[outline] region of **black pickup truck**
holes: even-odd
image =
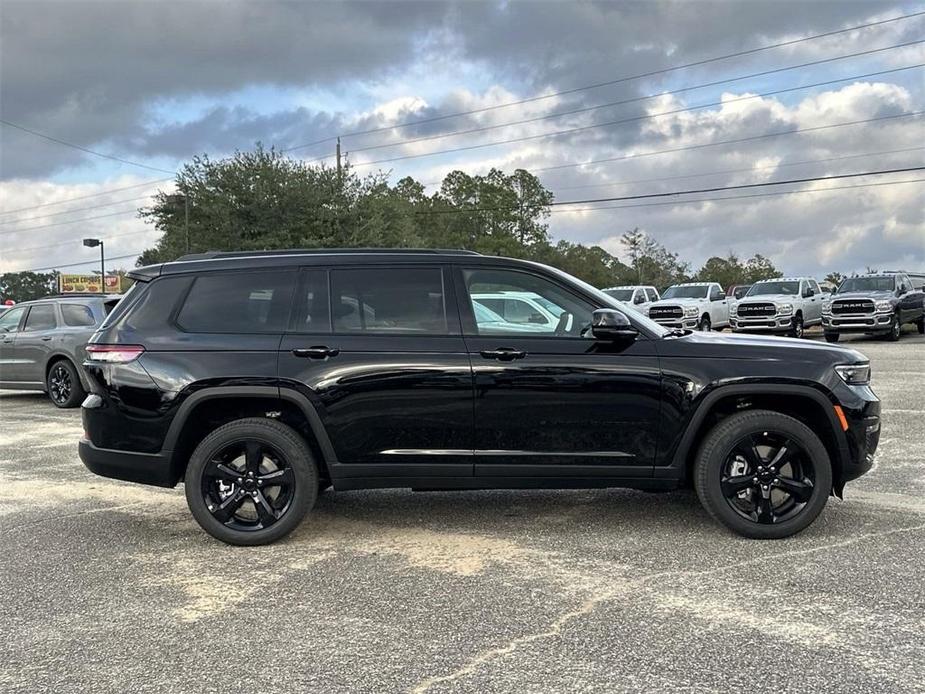
[[[920,334],[925,334],[925,293],[916,287],[905,272],[886,272],[848,278],[843,281],[831,299],[823,305],[823,326],[825,338],[828,342],[837,342],[841,334],[854,333],[879,334],[893,341],[899,340],[903,324],[914,323]]]

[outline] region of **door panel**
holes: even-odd
[[[17,308],[9,309],[0,316],[0,382],[19,382],[24,381],[22,360],[17,353],[15,344],[23,318],[29,307],[19,307]]]
[[[477,476],[526,476],[623,477],[651,475],[655,454],[660,401],[660,373],[654,345],[645,338],[623,343],[600,342],[586,335],[594,305],[550,278],[519,271],[470,268],[458,272],[457,283],[463,327],[475,379],[475,451]],[[496,322],[479,323],[467,294],[487,290],[533,292],[560,311],[559,328],[544,334],[523,332],[516,326],[509,328]]]
[[[289,333],[282,340],[279,357],[280,386],[297,390],[313,403],[337,457],[331,472],[336,477],[397,476],[472,476],[472,372],[460,330],[453,292],[440,267],[367,267],[305,270],[298,290],[296,315]]]
[[[54,304],[36,304],[31,307],[20,332],[16,336],[14,346],[19,366],[20,380],[29,382],[44,383],[45,379],[44,367],[48,355],[60,339],[56,334],[57,323],[56,308]]]

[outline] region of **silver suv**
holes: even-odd
[[[55,296],[18,304],[0,315],[0,389],[45,390],[56,407],[67,408],[79,406],[85,397],[88,384],[81,365],[85,358],[85,345],[121,297],[95,294]]]
[[[785,334],[798,338],[803,337],[804,328],[821,324],[823,295],[816,279],[805,277],[767,279],[754,283],[745,296],[731,308],[731,326],[735,332],[762,332],[774,334]]]

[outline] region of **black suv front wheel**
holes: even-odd
[[[832,471],[828,453],[819,438],[803,423],[784,414],[763,410],[754,410],[733,415],[723,420],[708,433],[695,460],[694,484],[702,504],[713,518],[740,535],[761,539],[779,539],[798,533],[813,522],[825,506],[832,486]]]
[[[48,371],[46,379],[46,389],[50,399],[54,405],[60,408],[71,408],[78,407],[86,397],[86,393],[83,388],[75,366],[68,359],[61,359],[52,364]]]
[[[292,531],[316,501],[319,485],[319,477],[311,452],[304,439],[292,428],[271,419],[247,418],[224,424],[207,436],[196,448],[189,462],[185,477],[185,493],[190,510],[201,527],[216,539],[235,545],[261,545],[276,541]]]

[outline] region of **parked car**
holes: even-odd
[[[844,279],[836,292],[823,306],[823,327],[825,339],[832,343],[837,342],[842,334],[861,333],[884,336],[893,341],[900,340],[902,325],[913,322],[917,327],[919,334],[925,334],[925,292],[916,289],[906,273],[878,273]]]
[[[0,388],[13,389],[40,390],[46,391],[54,405],[63,408],[77,407],[85,397],[87,385],[86,376],[80,365],[85,357],[85,345],[120,297],[95,294],[91,295],[66,295],[49,297],[39,300],[19,303],[0,315]]]
[[[805,328],[820,324],[822,319],[823,294],[817,282],[812,278],[775,278],[756,282],[749,290],[744,298],[730,308],[732,329],[736,332],[762,332],[774,334],[786,334],[792,337],[801,338]]]
[[[869,387],[869,361],[855,350],[817,343],[789,343],[764,337],[712,335],[665,329],[581,280],[540,264],[463,252],[287,252],[273,253],[209,253],[131,271],[134,286],[86,347],[91,390],[83,405],[79,456],[90,470],[103,476],[168,487],[184,479],[187,504],[204,531],[225,542],[248,545],[268,543],[292,531],[315,502],[319,490],[394,487],[429,489],[628,487],[655,491],[693,485],[712,518],[748,537],[779,538],[801,531],[818,516],[831,494],[869,469],[878,443],[880,403]],[[483,330],[474,298],[502,288],[540,296],[572,318],[537,332]]]
[[[751,287],[753,285],[747,284],[742,284],[738,285],[730,285],[726,290],[726,296],[732,300],[739,300],[743,298]]]
[[[634,285],[611,287],[600,290],[606,294],[622,302],[645,316],[651,304],[661,299],[655,286]]]
[[[648,316],[659,324],[672,328],[695,329],[703,331],[720,330],[729,325],[729,301],[719,283],[702,282],[680,284],[669,287],[658,301],[649,306]]]

